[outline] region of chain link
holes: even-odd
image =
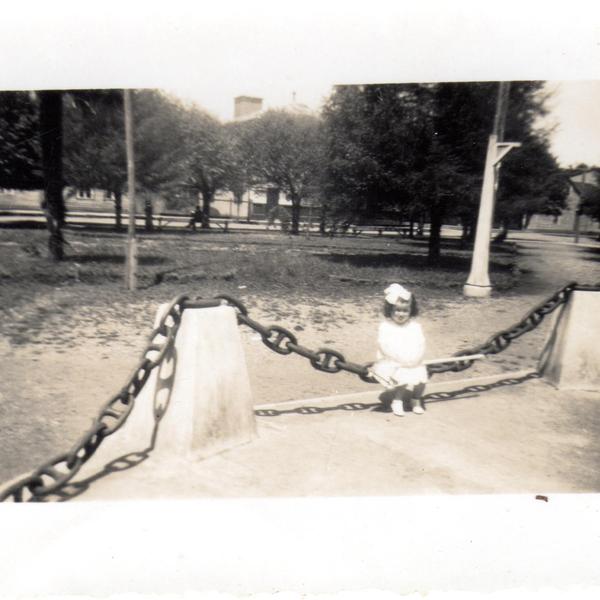
[[[317,350],[315,358],[310,360],[311,365],[316,369],[328,373],[339,373],[342,369],[340,365],[346,363],[344,356],[340,353],[334,350],[326,348]]]
[[[292,353],[292,351],[289,346],[290,344],[297,345],[297,338],[293,333],[286,329],[276,325],[266,328],[266,333],[261,336],[264,344],[270,349],[282,355],[288,355]]]

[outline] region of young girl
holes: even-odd
[[[414,414],[424,414],[422,396],[428,377],[426,366],[422,363],[425,351],[425,339],[420,325],[415,318],[418,313],[416,301],[413,295],[401,285],[395,283],[386,288],[383,312],[385,317],[379,325],[378,334],[378,347],[377,360],[370,369],[375,378],[393,391],[392,410],[395,415],[404,416],[404,402],[410,402]]]

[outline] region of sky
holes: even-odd
[[[569,81],[557,82],[548,82],[548,88],[554,93],[548,102],[551,111],[547,124],[555,128],[551,137],[552,151],[559,159],[562,166],[575,166],[582,162],[590,166],[600,166],[600,81]]]
[[[293,3],[270,0],[222,0],[218,3],[146,0],[143,5],[112,0],[95,3],[55,0],[51,3],[23,0],[4,8],[0,28],[0,85],[6,89],[97,87],[150,87],[166,89],[184,99],[193,100],[223,120],[233,117],[233,98],[241,94],[262,97],[267,108],[288,105],[295,92],[297,101],[317,109],[336,83],[542,79],[553,81],[552,113],[547,122],[555,125],[552,148],[564,167],[581,162],[600,165],[600,8],[582,0],[543,3],[503,0],[502,4],[460,0],[393,0],[305,0]]]

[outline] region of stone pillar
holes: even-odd
[[[184,311],[173,349],[153,372],[136,399],[134,408],[123,427],[105,440],[92,459],[84,467],[86,474],[118,456],[150,450],[149,457],[153,462],[196,459],[211,455],[251,440],[257,433],[249,380],[240,334],[234,309],[226,305],[208,308],[191,308]],[[167,307],[166,303],[158,308],[155,326]]]
[[[600,292],[592,291],[574,291],[565,305],[555,319],[554,326],[539,361],[538,369],[544,378],[560,389],[574,389],[596,391],[600,390]]]
[[[240,334],[234,309],[227,306],[209,308],[189,309],[184,311],[175,344],[175,372],[168,407],[160,425],[157,441],[157,449],[179,455],[186,454],[205,456],[251,440],[255,435],[256,427],[250,386]],[[159,381],[157,389],[159,393],[161,385]]]

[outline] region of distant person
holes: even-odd
[[[289,212],[284,208],[280,206],[274,206],[268,211],[267,216],[267,221],[266,230],[269,230],[271,227],[276,228],[276,223],[274,222],[278,219],[280,227],[283,232],[288,232],[290,228],[291,222],[291,218]]]
[[[370,368],[371,374],[381,383],[393,393],[391,407],[393,413],[398,416],[404,416],[404,403],[410,404],[413,414],[424,414],[422,397],[428,377],[427,369],[423,361],[425,350],[425,339],[421,326],[416,319],[418,312],[415,296],[399,284],[395,283],[386,288],[383,310],[384,317],[378,328],[378,345],[377,360]]]
[[[188,228],[190,228],[194,231],[196,231],[196,223],[203,224],[203,215],[202,210],[200,206],[196,206],[195,210],[191,213],[190,218],[188,225]]]

